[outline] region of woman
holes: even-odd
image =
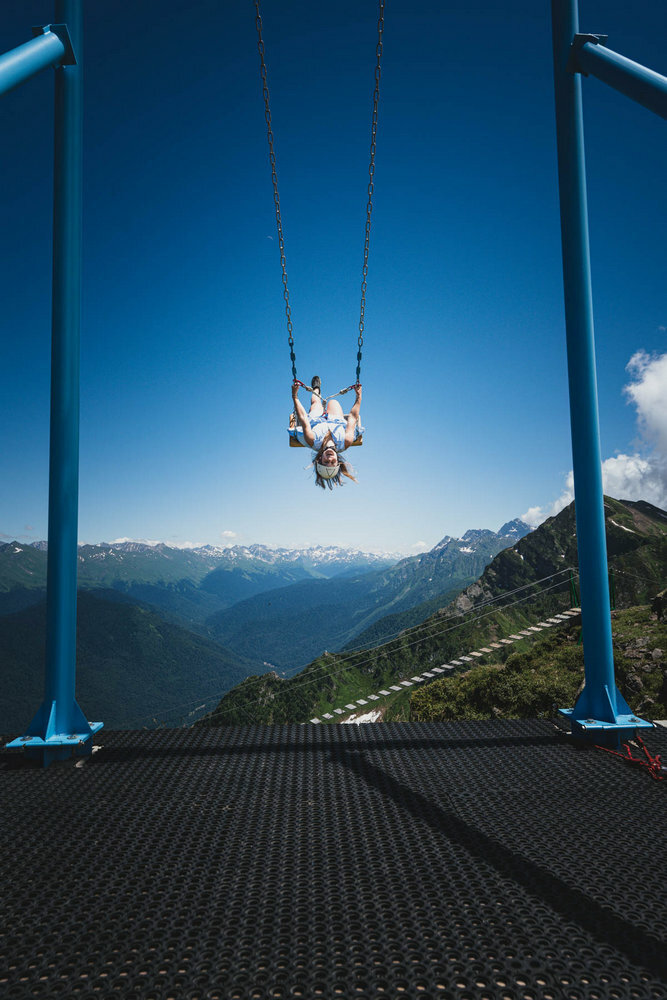
[[[355,385],[355,402],[346,418],[338,401],[330,398],[325,409],[321,395],[321,379],[314,375],[312,382],[311,408],[307,414],[298,397],[299,382],[292,385],[292,398],[300,427],[295,435],[301,443],[310,447],[315,453],[313,463],[317,485],[322,488],[342,485],[342,475],[356,482],[350,464],[340,458],[340,454],[350,447],[363,432],[358,422],[362,392],[361,384]]]

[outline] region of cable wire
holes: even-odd
[[[478,614],[479,610],[486,608],[500,600],[509,597],[568,572],[570,568],[565,569],[487,600],[476,606],[466,614],[452,614],[443,618],[446,623],[460,617],[464,619],[450,628],[435,632],[429,631],[432,627],[422,623],[405,630],[405,634],[421,629],[428,633],[423,639],[431,639],[489,616],[493,612],[483,615]],[[311,671],[307,678],[299,678],[300,682],[313,683],[317,680],[323,680],[330,676],[335,676],[347,668],[348,662],[356,657],[359,652],[375,652],[397,641],[395,637],[387,642],[381,643],[374,647],[362,648],[356,651],[349,651],[344,655],[334,654],[339,670],[325,672],[329,664],[322,664]],[[197,698],[160,713],[162,715],[183,714],[196,703],[206,703],[215,700],[220,701],[230,691],[226,691],[206,698]],[[266,674],[251,676],[241,683],[253,682],[258,687],[266,678]],[[533,595],[526,595],[525,597],[502,607],[511,608],[530,599]],[[141,722],[147,719],[155,719],[155,713],[140,717],[135,717],[127,722]],[[548,593],[567,582],[562,581],[541,592]],[[288,678],[291,692],[297,685],[296,678]],[[408,648],[423,640],[419,639],[408,644]],[[360,667],[371,661],[369,657],[361,662]],[[235,710],[235,705],[223,712]]]
[[[333,678],[346,670],[350,665],[348,661],[352,657],[347,657],[345,662],[342,666],[338,665],[338,669],[330,670],[325,673],[318,673],[315,677],[312,672],[307,677],[297,678],[290,682],[290,693],[302,685],[318,683],[328,678]],[[429,639],[434,639],[469,624],[471,621],[463,621],[457,624],[406,644],[409,648]],[[215,718],[235,710],[237,706],[233,705],[215,712],[210,717]],[[542,593],[547,593],[562,586],[570,581],[561,581],[542,591]],[[514,607],[530,599],[530,594],[504,607]],[[473,618],[471,622],[476,622],[492,615],[496,609]],[[361,669],[366,664],[372,661],[372,657],[355,664],[356,669]],[[374,652],[383,646],[379,646],[372,650]],[[406,648],[403,644],[402,649]]]
[[[356,650],[349,650],[342,654],[334,654],[337,664],[346,663],[362,652],[374,652],[395,642],[399,636],[403,637],[411,635],[420,630],[429,633],[424,638],[433,638],[489,616],[477,613],[504,599],[570,572],[572,568],[568,567],[548,576],[503,593],[478,604],[468,612],[454,613],[442,617],[441,622],[449,622],[456,618],[464,619],[451,628],[434,632],[428,631],[433,627],[423,622],[404,630],[399,631],[394,638],[371,647],[361,647]],[[185,710],[198,703],[206,703],[215,699],[220,700],[230,691],[226,691],[209,697],[194,699],[159,714],[173,714]],[[341,670],[329,674],[324,672],[329,664],[322,664],[310,672],[307,682],[323,679],[328,676],[333,676]],[[252,675],[241,683],[253,682],[258,687],[265,679],[267,674]],[[509,608],[537,595],[527,595],[522,599],[503,606]],[[155,718],[153,713],[127,721],[140,721]],[[541,592],[547,593],[567,582],[563,581]],[[295,685],[295,678],[289,678],[288,683]],[[407,646],[416,645],[419,639]],[[362,665],[370,660],[362,660]]]

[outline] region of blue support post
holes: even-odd
[[[571,70],[596,77],[607,84],[667,120],[667,77],[645,67],[605,47],[606,36],[586,35],[575,35],[570,65]]]
[[[570,409],[582,618],[585,652],[585,686],[573,709],[560,710],[570,721],[573,734],[598,742],[616,744],[633,734],[637,727],[652,725],[635,717],[615,685],[612,641],[600,444],[585,172],[581,79],[568,70],[572,41],[578,30],[577,0],[552,0],[552,17],[559,184]]]
[[[104,724],[88,722],[75,699],[79,437],[79,351],[81,300],[82,143],[82,0],[56,0],[56,19],[67,22],[77,63],[56,70],[55,105],[54,212],[53,256],[51,404],[48,551],[47,574],[47,623],[45,697],[25,736],[11,742],[8,747],[23,747],[28,756],[40,759],[44,765],[75,753],[91,753],[93,735]]]

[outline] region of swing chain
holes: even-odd
[[[381,59],[383,47],[384,14],[385,0],[379,0],[378,37],[376,48],[375,85],[373,99],[368,191],[367,212],[365,228],[364,251],[362,274],[360,315],[356,375],[356,382],[360,383],[360,375],[365,319],[365,301],[367,282],[369,245],[372,208],[372,198],[374,190],[374,180],[379,91],[381,72]]]
[[[373,97],[367,209],[365,227],[364,248],[356,376],[356,383],[360,384],[360,372],[362,355],[365,319],[365,301],[367,284],[369,248],[374,180],[381,60],[383,45],[384,17],[385,0],[379,0],[378,37],[376,48],[375,84]],[[262,35],[262,20],[259,7],[261,0],[255,0],[256,21],[267,132],[272,177],[274,201],[279,244],[286,317],[293,379],[296,379],[294,344],[286,264],[284,238],[282,226],[275,157],[265,57],[265,47]]]
[[[267,71],[265,59],[265,48],[262,33],[262,20],[259,8],[259,0],[255,0],[256,20],[256,27],[258,35],[258,49],[260,57],[265,114],[273,187],[273,195],[275,208],[282,274],[283,292],[288,333],[288,340],[293,379],[296,379],[296,373],[293,331],[290,306],[283,231],[282,226],[275,157],[267,77]]]

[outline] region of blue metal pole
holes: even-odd
[[[600,445],[585,170],[581,78],[568,71],[572,40],[578,29],[577,0],[552,0],[554,72],[563,268],[571,426],[583,633],[585,642],[585,687],[573,709],[561,710],[570,718],[573,730],[582,735],[591,729],[596,740],[601,738],[600,730],[623,728],[634,729],[640,720],[629,721],[632,714],[615,686]]]
[[[573,50],[573,67],[584,74],[590,74],[667,120],[667,77],[645,67],[611,50],[586,36],[579,36],[583,44],[575,46]]]
[[[81,56],[82,46],[82,0],[56,0],[56,18],[68,23],[77,64],[56,69],[55,112],[51,406],[47,589],[47,623],[45,697],[25,736],[8,745],[22,745],[29,755],[40,757],[46,766],[53,759],[69,756],[72,750],[89,752],[92,747],[90,739],[103,723],[89,724],[75,700],[79,433],[79,352],[81,297],[82,159],[82,123],[83,101]]]
[[[51,30],[46,30],[43,34],[3,54],[0,58],[0,95],[4,94],[47,67],[61,65],[66,54],[66,47],[61,38]]]

